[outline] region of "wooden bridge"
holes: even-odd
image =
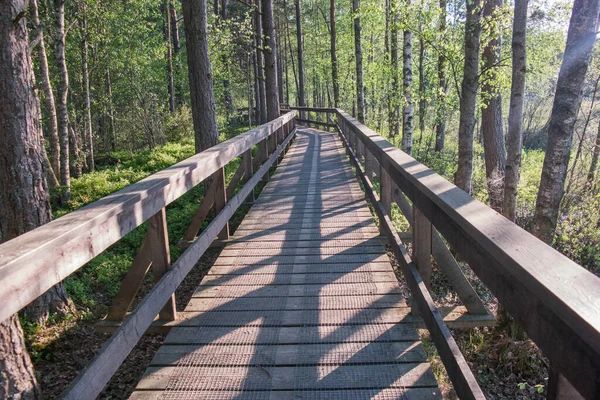
[[[427,327],[460,399],[485,398],[447,327],[491,326],[495,322],[461,271],[449,247],[465,261],[547,356],[552,366],[547,398],[600,398],[600,279],[460,190],[339,109],[298,108],[273,121],[198,154],[133,185],[8,242],[0,245],[0,299],[0,319],[6,319],[147,220],[148,233],[101,328],[115,332],[64,395],[65,399],[86,399],[96,397],[147,329],[170,331],[131,398],[138,399],[238,398],[243,399],[351,398],[408,399],[442,398],[415,327]],[[181,243],[187,249],[173,264],[170,259],[164,208],[208,178],[211,183]],[[210,246],[223,246],[222,252],[182,312],[175,310],[174,291]],[[439,310],[429,294],[432,258],[454,288],[465,306]],[[128,312],[144,277],[151,267],[158,282],[132,312]],[[411,232],[396,232],[390,218],[393,202],[412,224]],[[243,203],[254,203],[232,237],[227,222]],[[393,253],[404,285],[410,288],[410,305],[405,299],[387,252]],[[224,166],[241,157],[240,167],[231,180],[226,183]],[[211,208],[217,212],[206,228],[201,229]],[[253,198],[257,184],[267,181],[259,196]],[[402,240],[410,243],[410,255]]]

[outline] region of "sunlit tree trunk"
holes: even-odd
[[[412,32],[409,30],[405,30],[403,37],[403,86],[404,102],[402,114],[403,116],[402,143],[402,150],[409,154],[412,154],[413,140],[413,106],[411,86],[412,86]]]
[[[200,152],[218,143],[218,132],[214,99],[212,74],[208,52],[207,23],[207,9],[206,0],[182,0],[182,6],[186,43],[192,112],[195,135],[195,152]]]
[[[164,37],[166,45],[167,76],[167,83],[169,99],[169,109],[171,113],[175,112],[176,103],[175,98],[174,72],[173,65],[173,56],[171,35],[172,31],[171,26],[171,21],[170,0],[165,0],[164,9],[165,24],[164,31]]]
[[[511,222],[516,220],[517,186],[519,181],[522,147],[522,130],[524,99],[526,75],[526,33],[528,0],[515,0],[512,39],[512,75],[511,92],[508,123],[507,146],[507,155],[505,175],[503,213]]]
[[[362,43],[361,35],[362,31],[360,16],[360,0],[352,0],[353,23],[354,31],[355,57],[356,79],[356,110],[357,118],[359,121],[364,123],[364,95],[363,72],[363,66]]]
[[[467,1],[467,9],[465,31],[465,51],[463,77],[460,100],[460,118],[458,136],[458,167],[455,179],[455,184],[469,194],[471,190],[473,159],[473,141],[475,125],[475,114],[478,84],[479,62],[479,55],[481,28],[480,22],[481,16],[481,0],[475,0],[471,1]]]
[[[534,217],[532,225],[532,233],[547,243],[551,243],[554,235],[560,204],[562,198],[571,149],[574,126],[580,100],[581,93],[596,37],[600,0],[575,0],[570,21],[565,51],[557,83],[556,92],[548,128],[548,140]]]
[[[267,123],[266,89],[265,84],[264,58],[263,43],[263,35],[261,11],[262,9],[261,4],[261,0],[256,0],[255,24],[255,28],[257,44],[257,65],[259,76],[258,81],[259,81],[260,117],[260,124]]]
[[[587,182],[586,184],[588,188],[591,188],[594,182],[596,172],[598,167],[598,163],[600,154],[600,121],[598,127],[597,134],[594,147],[592,153],[592,158],[590,166],[587,177]]]
[[[337,36],[335,16],[335,0],[330,0],[330,49],[331,57],[332,79],[333,91],[334,103],[334,107],[339,107],[340,103],[340,96],[338,76],[337,45]]]
[[[424,134],[425,124],[425,119],[427,103],[425,95],[425,76],[424,71],[425,47],[424,40],[421,35],[419,38],[419,129],[420,133],[419,136],[418,147],[421,148]]]
[[[92,125],[91,112],[90,87],[89,80],[88,55],[88,32],[86,10],[85,2],[81,2],[80,7],[80,19],[81,35],[82,39],[81,43],[82,55],[82,83],[84,91],[84,103],[85,107],[84,118],[84,134],[85,148],[87,168],[91,170],[95,169],[94,160],[94,151]]]
[[[390,98],[391,102],[389,119],[390,131],[391,136],[395,137],[399,135],[400,130],[399,121],[400,110],[399,95],[399,68],[398,45],[398,13],[399,4],[398,0],[390,0],[389,9],[389,19],[388,23],[390,27],[390,53],[391,60],[390,64],[391,74],[391,91]]]
[[[296,30],[297,43],[298,63],[298,100],[299,106],[306,106],[305,97],[305,73],[304,66],[303,45],[302,22],[301,8],[301,4],[300,0],[295,0],[295,8]]]
[[[436,131],[435,151],[439,152],[442,151],[445,145],[446,117],[446,94],[447,88],[445,68],[446,68],[446,58],[443,50],[438,52],[438,63],[437,67],[438,81],[438,89],[439,93],[438,100],[435,131]],[[446,18],[447,14],[446,7],[447,7],[446,0],[439,0],[440,14],[439,30],[441,39],[445,35],[446,29]]]
[[[265,83],[267,107],[267,120],[270,121],[279,117],[279,90],[278,92],[279,83],[277,77],[277,43],[274,20],[273,9],[273,0],[262,0],[262,16],[265,38],[265,49],[264,53],[265,69]]]

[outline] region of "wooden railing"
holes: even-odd
[[[0,305],[0,321],[5,320],[84,265],[135,228],[148,221],[148,231],[144,243],[123,283],[109,316],[114,320],[123,320],[150,265],[159,278],[155,285],[99,351],[96,356],[62,396],[71,399],[95,398],[100,392],[157,316],[164,320],[176,319],[174,292],[215,238],[225,239],[229,236],[228,221],[243,202],[252,196],[255,186],[268,175],[268,171],[285,151],[295,134],[295,112],[292,111],[271,122],[208,149],[122,190],[0,245],[0,298],[4,299]],[[203,203],[215,208],[217,215],[201,233],[197,222],[198,213],[187,233],[187,249],[171,266],[165,215],[165,207],[211,176],[212,183]],[[243,159],[240,168],[229,186],[229,190],[225,187],[224,166],[241,155]],[[259,144],[258,162],[252,162],[252,147]],[[241,181],[242,186],[233,197],[233,191]],[[254,172],[253,164],[260,167]]]
[[[303,112],[327,113],[337,120],[337,128],[377,213],[382,231],[398,258],[412,293],[413,305],[424,320],[458,394],[461,399],[484,397],[435,305],[428,290],[432,255],[446,275],[456,272],[448,263],[445,245],[437,231],[464,260],[549,359],[551,367],[547,396],[554,399],[600,399],[600,279],[443,178],[340,109],[315,109],[304,108]],[[413,250],[409,256],[390,220],[391,205],[394,200],[412,225]],[[379,196],[375,191],[371,180],[375,170],[380,184]],[[469,288],[462,287],[463,295],[469,293]],[[463,281],[458,276],[448,280]]]

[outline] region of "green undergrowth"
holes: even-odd
[[[148,176],[187,158],[194,154],[194,144],[192,138],[186,138],[176,142],[171,142],[153,149],[134,153],[123,151],[114,152],[110,154],[113,165],[104,166],[71,181],[71,199],[65,204],[53,203],[53,217],[57,218],[124,188]],[[147,222],[135,229],[66,279],[64,284],[68,293],[82,315],[93,310],[95,315],[105,313],[119,289],[121,280],[128,270],[144,239],[147,229]],[[203,184],[200,184],[172,203],[166,209],[171,258],[174,262],[183,251],[177,245],[204,196]],[[226,179],[229,182],[240,164],[240,159],[236,158],[225,167]],[[228,130],[220,136],[221,142],[246,131],[246,126]],[[154,279],[150,272],[146,279]],[[210,217],[204,224],[204,229],[210,221]],[[243,207],[238,211],[244,212]]]

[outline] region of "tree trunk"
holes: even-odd
[[[282,103],[285,96],[284,90],[283,67],[283,60],[284,56],[281,55],[285,53],[282,51],[282,45],[281,41],[277,41],[277,55],[278,53],[277,62],[277,68],[278,90],[278,96]],[[277,18],[276,23],[277,23],[276,30],[280,32],[282,31],[280,18]]]
[[[508,124],[507,147],[507,156],[505,174],[503,215],[511,221],[516,221],[517,186],[519,181],[522,149],[522,131],[524,99],[526,75],[526,32],[528,0],[515,0],[515,5],[512,38],[512,77]]]
[[[402,142],[402,150],[408,154],[412,154],[413,140],[413,110],[411,86],[412,84],[412,32],[409,30],[405,30],[403,40],[403,84],[404,104],[402,113],[403,117]]]
[[[363,72],[363,61],[362,52],[361,33],[362,31],[360,17],[360,0],[353,0],[352,7],[353,17],[355,53],[356,81],[356,95],[357,119],[364,124],[364,95]]]
[[[479,54],[481,27],[480,23],[481,15],[481,0],[467,1],[467,9],[465,31],[465,50],[464,69],[460,100],[460,117],[458,137],[459,146],[458,153],[458,167],[455,179],[455,184],[467,193],[471,192],[473,157],[473,142],[475,123],[475,112],[477,96],[479,65]]]
[[[179,56],[180,50],[181,48],[179,34],[179,24],[175,7],[174,0],[170,0],[169,3],[170,18],[171,24],[172,52],[172,57],[174,61],[174,66],[175,104],[177,108],[183,104],[183,92],[180,75],[181,68]]]
[[[438,67],[437,71],[438,75],[438,84],[440,93],[438,97],[438,102],[436,120],[436,134],[435,151],[439,152],[443,150],[445,143],[445,135],[446,125],[445,121],[446,115],[446,109],[445,105],[447,92],[447,86],[445,72],[446,59],[442,49],[438,54]],[[439,26],[440,38],[444,37],[446,30],[446,17],[447,13],[446,8],[447,7],[446,0],[439,0],[439,5],[441,13]]]
[[[82,80],[84,92],[84,102],[85,106],[84,121],[84,135],[86,159],[88,169],[93,170],[95,169],[94,160],[94,152],[92,126],[89,76],[88,61],[88,32],[85,2],[81,2],[80,19],[81,35],[82,39],[81,43],[82,53]]]
[[[252,64],[254,72],[254,99],[255,109],[249,111],[254,113],[254,124],[259,125],[261,122],[261,101],[259,89],[260,85],[260,78],[258,66],[257,61],[258,52],[257,45],[256,36],[254,33],[253,38],[253,46],[254,50],[252,54]],[[252,18],[255,25],[254,18],[257,18],[255,13]]]
[[[279,117],[279,97],[278,88],[279,84],[277,78],[277,44],[273,12],[273,0],[262,0],[262,15],[265,37],[265,50],[264,54],[265,68],[265,83],[267,107],[267,120],[271,121]]]
[[[170,4],[171,0],[165,0],[164,9],[165,22],[164,31],[164,37],[166,45],[167,78],[167,83],[169,99],[169,107],[170,113],[174,113],[176,104],[175,97],[174,76],[173,61],[173,57],[171,35],[171,17]]]
[[[598,163],[600,154],[600,123],[599,121],[595,145],[593,149],[592,155],[592,159],[587,177],[587,182],[586,184],[588,188],[592,188],[595,177],[595,174],[598,167]]]
[[[265,124],[267,121],[266,90],[265,80],[263,43],[262,16],[261,0],[256,0],[255,27],[256,31],[257,49],[257,61],[259,76],[260,119],[260,124]]]
[[[57,125],[60,144],[60,156],[61,166],[60,181],[61,185],[65,187],[64,198],[65,201],[70,198],[70,182],[69,159],[69,132],[68,119],[67,100],[69,88],[69,80],[65,56],[64,0],[54,0],[56,17],[55,60],[58,72],[57,99],[56,105],[57,111]]]
[[[389,38],[391,61],[391,89],[389,115],[390,136],[394,137],[398,136],[400,131],[399,120],[400,113],[399,92],[399,68],[398,45],[398,20],[399,4],[398,0],[390,0],[388,23],[390,27],[390,38]]]
[[[50,140],[50,161],[55,177],[60,176],[60,145],[58,136],[57,119],[55,103],[49,71],[48,61],[46,52],[42,26],[40,22],[38,11],[37,0],[30,0],[30,12],[34,28],[37,36],[34,40],[38,42],[38,57],[40,68],[40,77],[42,89],[44,93],[44,101],[48,118],[48,132]]]
[[[556,92],[548,128],[548,142],[542,172],[541,180],[536,203],[536,208],[532,225],[532,233],[547,243],[551,243],[557,222],[560,204],[562,198],[572,142],[573,131],[582,89],[585,77],[590,61],[592,49],[595,42],[600,0],[575,0],[570,21],[565,52],[558,79]]]
[[[223,51],[221,61],[226,71],[225,77],[223,80],[223,86],[224,96],[226,115],[226,119],[228,123],[232,120],[231,119],[235,112],[232,93],[230,75],[231,75],[230,68],[230,62],[228,54]],[[222,21],[226,21],[228,17],[227,8],[227,0],[222,0],[221,5],[221,17]]]
[[[302,22],[301,9],[301,5],[300,0],[295,0],[296,28],[297,43],[298,61],[298,98],[299,106],[306,106],[305,99],[305,75],[304,68],[303,45]]]
[[[198,153],[218,143],[218,132],[214,99],[212,75],[208,53],[207,22],[207,11],[206,0],[182,0],[182,6],[186,43],[192,112],[195,135],[195,151]]]
[[[340,103],[340,96],[338,74],[338,64],[336,50],[336,43],[337,37],[335,15],[335,0],[330,0],[330,50],[331,58],[332,78],[334,105],[335,108],[339,107]]]
[[[32,64],[29,54],[27,29],[25,15],[27,8],[27,0],[14,0],[0,3],[0,74],[2,81],[0,89],[0,136],[4,139],[0,150],[0,181],[2,185],[0,192],[0,244],[50,221],[50,205],[47,185],[43,169],[44,155],[41,139],[39,103],[36,94]],[[29,356],[26,348],[17,314],[0,323],[0,398],[39,399],[41,395]]]
[[[82,153],[79,137],[72,123],[69,123],[69,141],[71,157],[70,158],[70,174],[75,178],[80,178],[83,172]]]
[[[424,135],[425,123],[425,119],[427,103],[425,95],[425,84],[424,63],[425,53],[424,40],[422,34],[419,38],[419,131],[420,131],[418,143],[418,149],[421,150],[422,140]]]
[[[108,131],[107,138],[109,143],[109,147],[111,151],[116,151],[116,131],[114,122],[114,118],[112,98],[112,86],[110,73],[110,69],[106,69],[105,74],[105,88],[107,99],[107,111],[105,117],[108,122]]]
[[[487,82],[482,87],[482,96],[487,103],[483,105],[482,112],[481,131],[483,139],[486,173],[486,181],[490,206],[498,212],[502,212],[502,205],[504,197],[504,178],[506,159],[506,155],[502,121],[502,109],[501,96],[497,89]],[[483,51],[484,64],[486,69],[493,70],[500,59],[501,43],[498,32],[494,32],[493,37],[486,45]],[[502,6],[502,0],[487,0],[484,6],[483,17],[491,17],[496,9]]]

